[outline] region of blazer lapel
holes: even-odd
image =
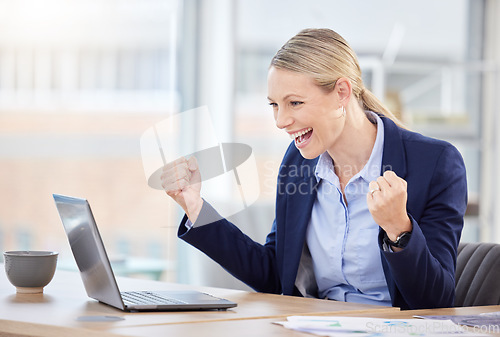
[[[388,118],[380,115],[384,125],[384,140],[382,164],[382,170],[381,174],[388,170],[394,171],[398,176],[402,178],[406,177],[407,172],[406,163],[406,156],[400,130],[394,122]]]
[[[317,160],[308,160],[304,159],[299,166],[302,170],[303,174],[293,179],[289,180],[289,185],[284,187],[289,189],[287,189],[284,234],[283,278],[283,294],[291,294],[294,292],[294,285],[305,239],[307,227],[309,222],[313,205],[316,198],[317,188],[317,183],[314,172]]]
[[[382,164],[382,173],[388,170],[392,170],[401,178],[405,179],[407,174],[406,158],[406,154],[400,128],[391,120],[384,116],[380,116],[384,124],[384,142]],[[386,260],[383,255],[382,250],[380,253],[383,268],[389,290],[391,296],[391,300],[393,305],[398,302],[400,296]],[[379,234],[379,241],[382,241],[383,231],[381,228]]]

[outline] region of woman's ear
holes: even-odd
[[[349,79],[342,77],[337,80],[335,87],[335,91],[338,96],[340,102],[344,107],[348,103],[351,97],[352,93],[352,85]]]

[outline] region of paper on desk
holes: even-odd
[[[450,320],[457,324],[464,325],[471,327],[476,327],[484,330],[487,326],[490,332],[500,333],[500,312],[493,312],[489,313],[484,313],[476,315],[416,315],[413,317],[417,318],[439,320]]]
[[[454,323],[450,320],[392,319],[388,319],[356,317],[316,316],[289,316],[285,322],[275,322],[287,328],[298,331],[310,333],[321,336],[337,336],[342,337],[355,335],[359,337],[375,336],[379,337],[388,336],[438,336],[442,337],[449,336],[487,336],[480,334],[475,334],[468,332],[462,327]]]
[[[500,318],[500,311],[495,311],[497,312],[488,312],[479,314],[480,316],[484,316],[495,317]]]

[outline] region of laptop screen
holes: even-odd
[[[62,222],[64,227],[77,265],[81,274],[84,285],[88,296],[97,300],[119,308],[124,308],[124,305],[103,243],[99,233],[88,201],[84,199],[53,194],[54,199]]]

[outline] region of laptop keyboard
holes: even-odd
[[[121,292],[122,298],[126,305],[158,305],[179,304],[185,304],[186,302],[163,296],[157,293],[145,291],[132,291],[130,292]]]

